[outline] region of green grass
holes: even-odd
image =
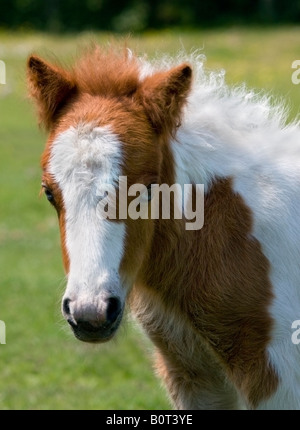
[[[46,136],[36,126],[33,108],[26,99],[25,82],[25,64],[28,54],[33,51],[49,56],[51,52],[68,63],[78,50],[92,38],[101,43],[112,38],[107,34],[83,34],[62,37],[38,34],[13,34],[2,32],[0,36],[0,59],[5,61],[7,68],[7,84],[0,86],[0,286],[0,319],[6,322],[6,345],[0,345],[0,409],[166,409],[170,407],[160,383],[153,375],[151,361],[151,346],[128,317],[116,339],[108,344],[93,347],[75,341],[60,314],[60,301],[65,282],[61,261],[59,237],[55,213],[44,199],[39,199],[40,177],[39,161]],[[131,44],[139,53],[146,52],[151,56],[160,52],[174,54],[183,48],[189,51],[200,47],[207,56],[207,69],[224,68],[227,72],[227,82],[236,84],[245,81],[251,87],[268,90],[279,97],[285,97],[291,105],[291,117],[299,113],[300,87],[291,83],[291,64],[296,59],[300,59],[299,28],[277,29],[226,29],[210,31],[150,33],[140,37],[133,37]]]

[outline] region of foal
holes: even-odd
[[[202,58],[190,58],[175,65],[172,60],[152,63],[121,50],[96,48],[83,57],[74,67],[67,69],[49,63],[34,55],[28,59],[29,92],[36,102],[40,122],[50,133],[42,159],[42,186],[48,199],[57,211],[61,236],[63,260],[68,280],[62,303],[62,312],[77,338],[87,342],[104,342],[113,337],[119,326],[126,302],[156,347],[156,370],[165,384],[174,407],[180,409],[218,409],[233,408],[289,409],[300,407],[300,351],[292,329],[300,316],[300,134],[297,123],[285,127],[283,109],[272,108],[267,98],[258,97],[244,88],[230,89],[221,74],[204,72]],[[152,185],[192,184],[193,192],[181,204],[184,216],[176,218],[172,212],[177,203],[171,199],[170,218],[151,216],[155,210],[152,199]],[[186,229],[186,200],[195,198],[198,184],[204,184],[204,225],[197,229]],[[117,192],[113,200],[113,216],[99,216],[99,204],[107,198],[109,185]],[[126,178],[127,206],[121,210],[120,179]],[[128,191],[137,184],[141,185],[140,196]],[[130,205],[135,205],[137,217],[129,217]]]

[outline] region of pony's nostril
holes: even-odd
[[[71,300],[67,298],[66,297],[63,301],[62,310],[63,308],[63,313],[67,316],[71,315],[70,314],[70,302]]]
[[[67,321],[72,328],[77,328],[78,324],[71,318],[67,318]]]
[[[120,300],[116,297],[111,297],[109,298],[108,299],[108,304],[107,308],[106,315],[107,320],[111,323],[115,322],[118,317],[120,314],[122,308]]]

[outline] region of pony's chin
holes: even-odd
[[[114,337],[115,333],[114,333],[107,337],[92,337],[80,334],[74,333],[75,337],[79,340],[86,343],[97,344],[104,343],[109,341]]]

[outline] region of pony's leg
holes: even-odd
[[[211,409],[245,409],[245,405],[237,392],[211,353],[205,347],[201,349],[201,355],[197,347],[197,356],[184,358],[168,354],[165,350],[162,352],[157,350],[155,360],[156,369],[158,374],[165,384],[174,408],[182,410]]]

